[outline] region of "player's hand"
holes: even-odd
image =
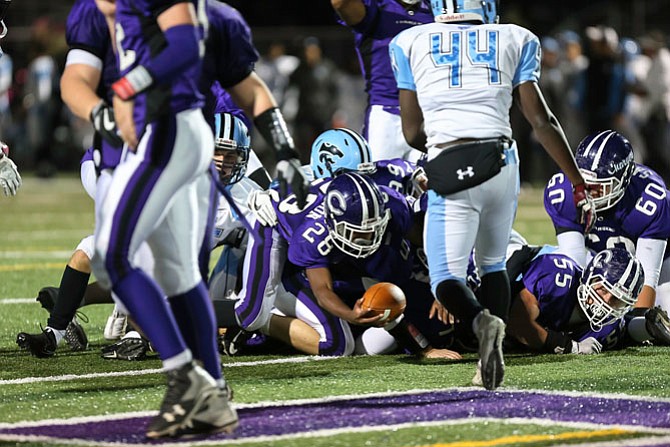
[[[449,313],[447,309],[438,301],[434,300],[429,312],[429,319],[437,318],[438,320],[446,325],[452,325],[455,323],[455,319],[453,315]]]
[[[430,346],[421,351],[420,356],[421,358],[434,359],[448,359],[459,360],[463,357],[457,352],[446,349],[438,349]]]
[[[571,354],[599,354],[602,350],[602,345],[598,340],[593,337],[589,337],[579,342],[572,340],[572,345]]]
[[[289,194],[289,186],[291,192],[296,196],[298,208],[302,209],[305,205],[309,187],[309,182],[304,171],[303,171],[299,160],[294,154],[284,153],[279,152],[279,160],[277,164],[277,172],[280,188],[281,197],[284,198]]]
[[[92,110],[90,115],[90,119],[95,129],[106,141],[115,146],[121,146],[124,142],[118,134],[118,131],[114,117],[114,112],[108,103],[102,98]]]
[[[3,154],[0,160],[0,185],[2,186],[5,196],[15,195],[22,183],[22,180],[16,165],[8,156]]]
[[[277,216],[273,204],[273,197],[275,201],[280,201],[276,191],[269,189],[271,190],[258,190],[254,191],[248,196],[247,205],[255,216],[257,221],[261,223],[264,226],[275,226],[278,222]]]
[[[134,152],[137,147],[138,142],[133,115],[134,101],[125,101],[115,95],[113,99],[113,108],[115,120],[121,137],[123,140],[130,148]]]
[[[353,310],[353,315],[346,320],[353,324],[365,326],[372,326],[383,327],[388,321],[381,319],[385,316],[381,313],[377,313],[373,310],[365,309],[362,306],[364,298],[362,297],[356,301]]]
[[[575,186],[573,190],[573,197],[574,203],[577,209],[577,212],[580,224],[584,225],[585,234],[589,233],[595,224],[596,222],[596,212],[594,203],[586,186],[584,183]]]

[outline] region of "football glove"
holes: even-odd
[[[273,190],[255,190],[248,196],[247,205],[255,216],[257,221],[261,223],[264,226],[275,226],[278,222],[275,210],[273,206],[273,197],[275,201],[280,201],[277,192]]]
[[[574,186],[573,194],[573,198],[580,224],[584,225],[585,234],[589,233],[595,224],[596,220],[596,212],[594,203],[585,184],[584,183]]]
[[[598,340],[593,337],[589,337],[579,342],[572,340],[572,347],[571,354],[596,354],[600,353],[602,349],[602,345]]]
[[[92,110],[90,115],[90,119],[95,129],[100,135],[101,137],[111,144],[118,147],[123,145],[123,141],[119,135],[115,121],[112,107],[102,98]]]
[[[279,160],[277,164],[277,172],[281,197],[284,198],[291,192],[296,196],[298,208],[302,209],[305,205],[309,189],[309,181],[301,167],[299,159],[295,156],[288,156],[279,151]]]
[[[22,180],[15,163],[7,156],[3,154],[0,154],[0,185],[2,186],[5,196],[15,195],[22,183]]]

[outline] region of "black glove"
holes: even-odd
[[[123,141],[119,135],[115,121],[112,107],[107,104],[105,100],[101,99],[99,103],[92,109],[90,119],[96,131],[109,143],[117,147],[123,145]]]
[[[295,151],[292,155],[289,151],[281,151],[278,153],[279,159],[277,166],[277,174],[280,187],[280,194],[282,198],[286,197],[289,192],[289,186],[291,191],[296,197],[298,207],[302,209],[305,205],[310,183],[305,174]]]

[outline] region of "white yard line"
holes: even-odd
[[[34,377],[29,377],[17,379],[12,379],[0,380],[0,386],[5,385],[28,384],[51,382],[72,381],[76,381],[84,379],[107,377],[114,377],[137,376],[162,373],[163,369],[146,369],[142,370],[97,373],[84,374],[78,375],[72,374],[56,376]],[[337,357],[322,357],[302,356],[300,357],[294,357],[257,361],[224,363],[224,368],[253,366],[274,364],[297,363],[302,363],[314,361],[332,360]]]

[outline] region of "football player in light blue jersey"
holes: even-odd
[[[479,342],[480,368],[484,386],[494,390],[503,381],[504,367],[502,344],[510,299],[509,285],[505,269],[505,253],[515,213],[519,186],[519,176],[516,144],[512,139],[509,110],[515,98],[541,143],[575,185],[574,199],[583,215],[583,221],[589,229],[594,219],[593,206],[560,125],[546,105],[538,85],[540,69],[540,42],[530,31],[512,24],[498,25],[497,1],[431,0],[435,22],[409,28],[396,36],[388,47],[398,87],[403,133],[412,146],[429,154],[425,168],[428,179],[428,204],[424,237],[433,293],[444,306],[461,321],[470,322]],[[468,260],[474,246],[481,277],[480,303],[465,283]]]

